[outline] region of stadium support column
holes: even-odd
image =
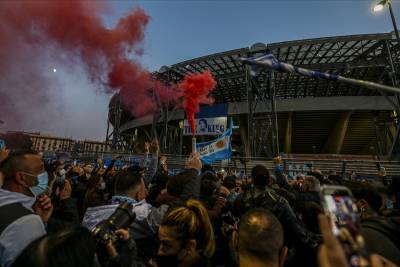
[[[276,95],[275,88],[275,78],[274,71],[270,71],[268,76],[269,84],[268,82],[269,89],[269,93],[271,105],[272,128],[272,156],[275,156],[279,154],[279,146],[278,129],[277,114],[276,107],[276,103],[275,99]]]
[[[253,157],[254,145],[253,147],[254,142],[253,141],[254,137],[254,133],[253,112],[253,94],[251,78],[250,73],[249,66],[246,66],[246,80],[247,92],[248,112],[247,133],[248,141],[249,139],[248,145],[248,149],[247,147],[246,152],[249,152],[249,154],[245,156]]]
[[[288,113],[288,117],[286,126],[285,135],[284,151],[285,153],[290,154],[291,152],[292,134],[292,123],[293,113],[292,111]]]
[[[274,71],[262,71],[253,75],[250,75],[250,67],[246,66],[246,73],[247,96],[248,106],[248,140],[249,138],[251,156],[256,157],[267,157],[271,158],[279,153],[277,133],[277,122],[275,96]],[[269,52],[266,45],[263,43],[256,43],[249,48],[250,52],[247,56],[257,56],[264,55]]]
[[[326,143],[325,144],[323,151],[324,153],[333,154],[340,154],[340,153],[342,149],[343,143],[347,130],[348,126],[352,113],[352,111],[345,111],[347,112],[343,113],[337,122],[330,134]]]
[[[107,133],[106,140],[107,145],[111,139],[111,149],[114,150],[122,150],[126,149],[123,138],[122,137],[120,129],[121,118],[122,114],[121,101],[119,95],[116,95],[115,102],[114,100],[110,106],[108,116]],[[114,129],[110,132],[110,126]],[[112,122],[114,123],[112,126]]]
[[[394,124],[396,128],[396,131],[393,137],[393,141],[389,149],[388,154],[388,158],[391,159],[399,158],[400,156],[400,118],[400,98],[399,94],[396,94],[396,98],[395,105],[396,103],[396,108],[395,112],[396,116],[394,119]],[[392,80],[392,83],[394,87],[398,87],[397,75],[396,68],[393,61],[392,52],[390,47],[390,43],[386,39],[385,44],[387,52],[387,58],[391,68],[391,72],[389,74]],[[400,46],[400,41],[398,37],[398,32],[396,31],[397,42],[397,46]],[[397,27],[394,28],[397,30]],[[392,10],[391,13],[392,15]]]
[[[241,113],[238,117],[240,136],[242,143],[242,156],[249,157],[251,157],[251,146],[252,144],[249,139],[248,132],[248,122],[246,119],[246,115],[242,114]]]

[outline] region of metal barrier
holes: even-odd
[[[368,175],[372,176],[377,174],[378,170],[378,166],[385,168],[387,176],[400,176],[400,163],[392,161],[373,160],[372,157],[360,160],[354,159],[346,160],[338,158],[334,158],[322,159],[318,157],[311,156],[308,158],[303,155],[299,158],[296,158],[294,154],[287,158],[282,158],[285,171],[294,174],[299,172],[304,173],[309,171],[312,169],[318,169],[325,173],[333,171],[340,175],[346,174],[347,175],[353,172],[355,172],[360,175]],[[271,159],[265,158],[249,158],[233,159],[223,161],[215,161],[212,165],[215,169],[228,168],[234,168],[240,171],[245,171],[249,174],[250,171],[255,165],[260,164],[265,166],[269,169],[273,169],[274,165]],[[87,153],[86,154],[78,155],[70,159],[79,159],[84,162],[92,162],[99,158],[104,159],[119,158],[123,162],[135,162],[144,155],[142,154],[112,153],[93,154]],[[168,159],[168,166],[177,169],[185,167],[187,156],[185,155],[165,155]],[[44,157],[55,158],[55,154],[48,153],[44,153]]]
[[[378,166],[385,168],[387,176],[400,176],[400,166],[399,162],[387,161],[363,160],[351,160],[329,159],[316,159],[312,158],[308,159],[304,158],[300,159],[292,158],[282,158],[285,172],[300,173],[298,172],[304,173],[310,171],[311,169],[318,169],[325,173],[333,171],[340,175],[347,174],[354,172],[361,175],[376,175],[378,171]],[[235,168],[241,171],[247,170],[247,174],[255,165],[260,164],[265,166],[269,169],[273,169],[274,165],[271,159],[263,158],[246,158],[241,160],[217,161],[211,165],[215,168]],[[168,166],[179,166],[184,167],[186,158],[170,155],[168,158]]]

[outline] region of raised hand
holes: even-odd
[[[53,211],[53,206],[51,202],[51,199],[46,195],[42,195],[38,197],[33,207],[33,209],[37,215],[39,215],[42,219],[44,223],[47,223]]]
[[[202,167],[202,163],[200,159],[200,154],[197,152],[193,152],[195,153],[191,153],[187,161],[186,167],[189,169],[196,169],[197,171],[201,171]]]

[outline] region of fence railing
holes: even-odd
[[[380,160],[371,156],[358,159],[356,156],[330,157],[308,155],[301,155],[297,158],[296,155],[289,155],[291,156],[282,158],[284,167],[286,171],[294,175],[297,173],[305,173],[313,169],[319,169],[324,172],[334,171],[340,175],[349,174],[355,172],[360,175],[376,175],[379,168],[384,167],[386,171],[386,176],[400,176],[400,162]],[[250,172],[251,168],[258,164],[261,164],[272,170],[274,165],[271,159],[265,158],[247,158],[233,159],[222,161],[217,161],[212,164],[215,169],[224,168],[234,168],[240,171]],[[120,153],[88,153],[77,155],[71,155],[69,159],[78,159],[84,162],[90,162],[99,158],[106,159],[118,158],[123,162],[135,162],[143,156],[143,154],[136,154]],[[166,155],[168,159],[168,166],[175,169],[184,168],[187,156],[185,155]],[[44,156],[48,158],[56,157],[55,152],[43,152]]]

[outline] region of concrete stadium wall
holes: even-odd
[[[290,99],[277,99],[276,104],[277,112],[304,111],[324,111],[335,110],[339,111],[352,110],[354,111],[359,110],[393,110],[393,108],[387,99],[382,96],[343,96],[341,97],[321,97],[311,98],[313,97]],[[126,123],[120,127],[121,132],[134,128],[151,124],[153,121],[153,115],[142,117]],[[228,115],[248,114],[248,106],[247,102],[235,102],[229,103],[228,110]],[[175,114],[170,120],[180,120],[184,118],[184,114],[183,110],[177,110]],[[256,113],[262,113],[268,111],[267,105],[263,105],[259,104],[256,109]],[[394,97],[390,97],[394,100]]]

